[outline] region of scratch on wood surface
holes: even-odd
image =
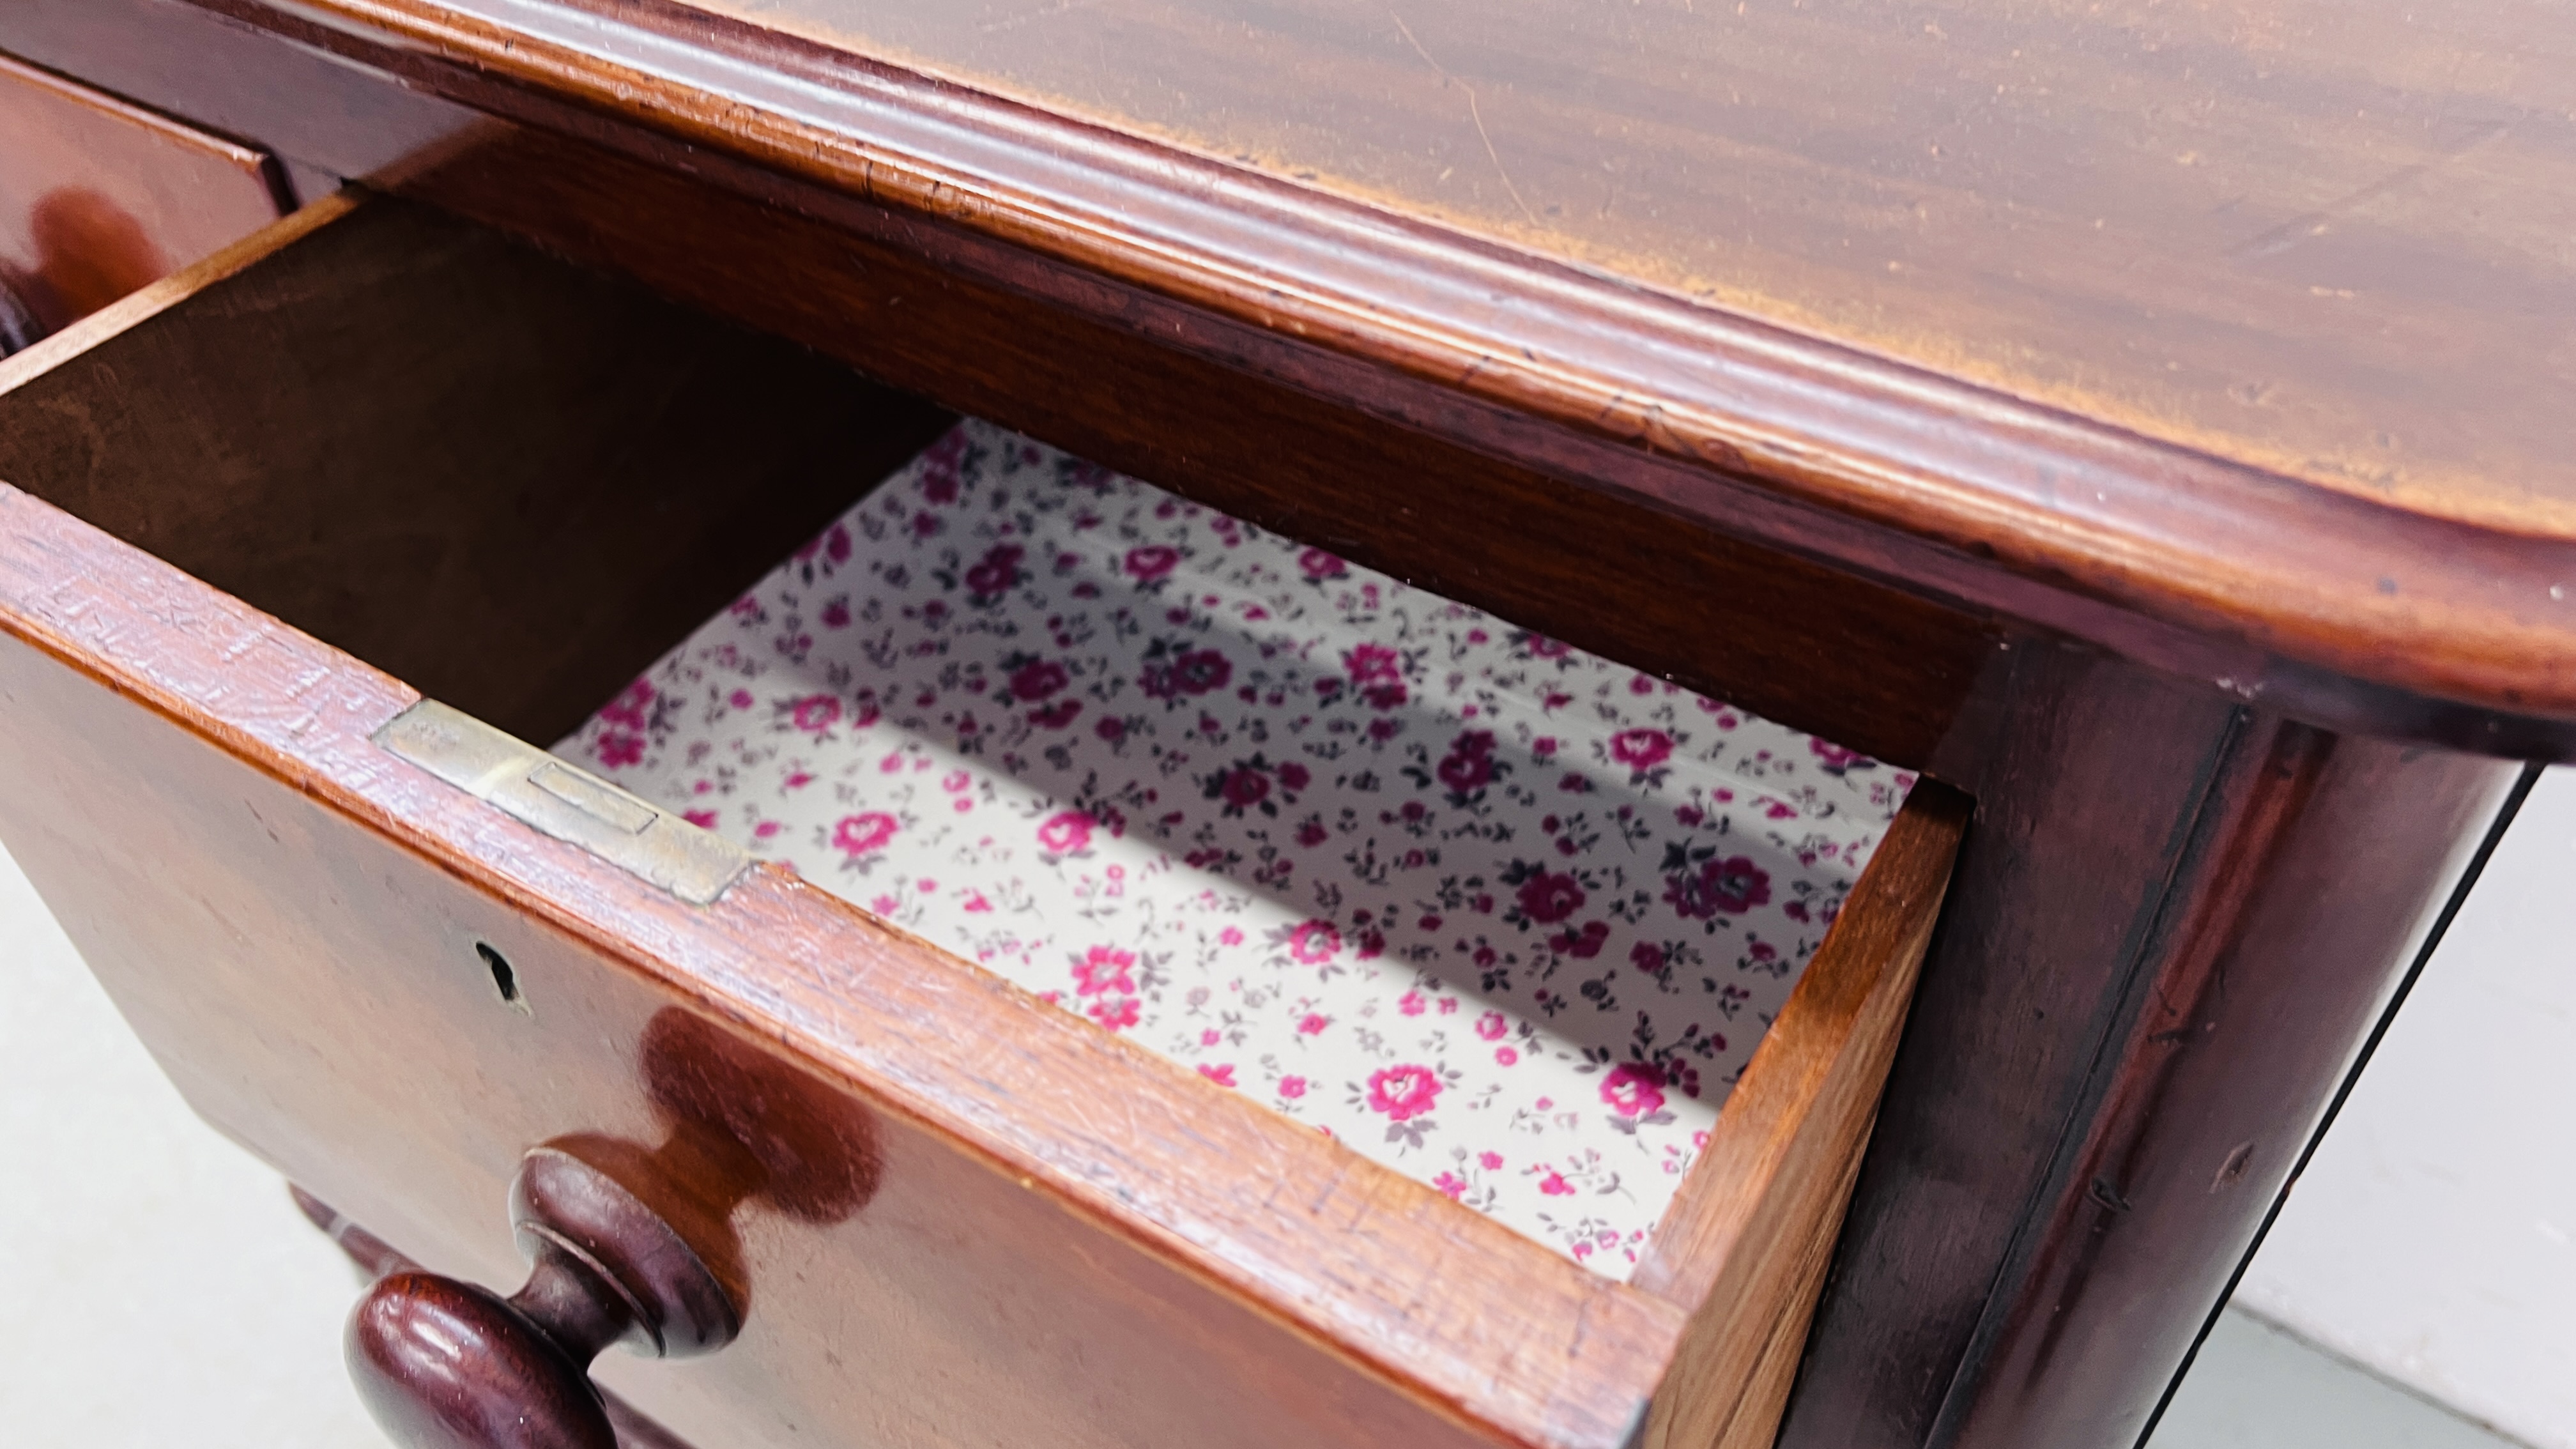
[[[2229,259],[2253,259],[2277,255],[2329,230],[2335,218],[2486,146],[2504,135],[2509,128],[2502,122],[2483,126],[2432,160],[2405,165],[2321,207],[2281,223],[2228,250]]]
[[[1034,10],[984,23],[976,27],[979,33],[990,34],[1006,32],[1040,20],[1047,19],[1096,4],[1098,0],[1055,0]]]
[[[1501,160],[1482,118],[1475,88],[1451,73],[1427,53],[1398,14],[1390,9],[1390,18],[1407,43],[1446,83],[1458,86],[1467,96],[1471,119],[1507,193],[1533,227],[1541,225],[1539,218],[1518,192]]]

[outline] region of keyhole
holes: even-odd
[[[506,957],[488,943],[476,942],[475,950],[487,967],[493,982],[504,1003],[523,1013],[529,1013],[530,1009],[521,994],[515,970]]]

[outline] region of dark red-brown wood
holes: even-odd
[[[2435,519],[2161,444],[1666,300],[1144,142],[1051,122],[1042,114],[686,11],[621,5],[621,34],[563,6],[516,6],[512,22],[572,25],[572,36],[509,34],[428,0],[358,6],[402,39],[244,0],[208,3],[370,69],[342,74],[305,52],[262,50],[240,31],[173,20],[167,0],[28,0],[0,19],[0,43],[269,138],[283,154],[393,184],[504,134],[450,96],[891,242],[961,277],[995,283],[1489,455],[1964,604],[1971,615],[2015,615],[2311,721],[2515,756],[2576,754],[2576,545],[2515,530]],[[734,310],[791,309],[813,278],[771,271],[705,281]],[[512,223],[581,251],[618,243],[539,208]],[[618,69],[644,55],[662,70],[648,78]],[[632,44],[611,61],[583,48]]]
[[[949,79],[671,4],[505,4],[498,0],[344,0],[286,11],[257,0],[206,0],[217,8],[389,68],[433,91],[617,144],[714,178],[728,154],[797,179],[816,197],[855,197],[1001,248],[981,263],[1033,291],[1108,276],[1178,305],[1174,317],[1225,318],[1261,339],[1260,352],[1350,406],[1405,415],[1456,440],[1868,571],[1905,551],[1904,574],[1981,609],[2019,614],[2319,721],[2430,735],[2491,753],[2576,749],[2576,541],[2534,510],[2408,511],[2373,494],[2293,480],[2243,450],[2198,451],[1604,278],[1546,254],[1460,236],[1446,225],[987,96]],[[1174,345],[1210,346],[1177,327]]]
[[[1765,454],[1666,457],[1507,389],[1547,382],[1503,351],[1468,373],[1386,334],[1315,329],[1306,292],[1270,299],[1191,292],[1078,227],[994,227],[982,192],[926,197],[898,167],[883,190],[856,183],[827,135],[799,156],[709,110],[645,113],[689,98],[689,78],[609,94],[547,71],[579,47],[496,55],[466,26],[444,54],[403,49],[240,0],[227,9],[407,78],[409,90],[170,7],[32,0],[0,15],[0,42],[258,135],[289,155],[413,185],[575,254],[653,275],[657,285],[786,331],[829,337],[852,291],[808,312],[816,264],[720,274],[700,290],[636,233],[662,214],[604,168],[598,192],[524,169],[559,145],[424,95],[432,91],[805,216],[862,260],[911,256],[941,285],[997,288],[1310,395],[1572,483],[1620,494],[1950,601],[1952,618],[2000,620],[1937,754],[1979,797],[1979,818],[1854,1205],[1787,1430],[1791,1445],[2011,1445],[2030,1432],[2121,1449],[2259,1218],[2276,1143],[2297,1138],[2352,1042],[2356,1007],[2405,951],[2387,912],[2439,892],[2449,852],[2497,781],[2453,760],[2293,733],[2285,715],[2463,743],[2491,752],[2565,755],[2565,548],[2549,540],[2426,519],[2149,445],[1766,334],[1670,313],[1421,227],[1323,227],[1306,195],[1073,127],[1012,131],[1029,113],[739,32],[672,21],[684,44],[658,58],[740,77],[725,47],[827,84],[857,75],[887,107],[867,124],[956,119],[964,140],[1074,183],[1216,256],[1350,280],[1391,319],[1504,317],[1549,362],[1614,343],[1748,367],[1728,405],[1794,424],[1829,473],[1888,446],[1859,503]],[[2243,1013],[2203,990],[2232,942],[2267,932],[2293,882],[2317,892],[2298,909],[2353,912],[2354,950],[2339,961],[2289,945],[2258,967],[2320,1003],[2315,1020]],[[2237,1073],[2268,1132],[2231,1185],[2219,1181],[2245,1136],[2213,1145],[2191,1129]],[[2223,1052],[2136,1027],[2161,990],[2198,1004]],[[2286,804],[2257,806],[2261,762],[2281,760],[2311,783]],[[2244,911],[2221,911],[2220,858],[2244,864],[2265,886]],[[2318,820],[2397,843],[2382,859],[2339,856]],[[2197,1201],[2177,1185],[2145,1211],[2129,1182],[2222,1186]],[[2128,660],[2022,632],[2035,622],[2109,646]],[[1167,183],[1213,175],[1223,184],[1183,210]]]
[[[56,329],[269,222],[292,203],[279,163],[262,151],[175,121],[0,54],[0,355],[41,333]]]
[[[619,1344],[652,1357],[684,1357],[720,1350],[741,1331],[743,1303],[678,1229],[569,1141],[538,1147],[524,1158],[510,1190],[510,1219],[532,1269],[525,1283],[506,1299],[479,1286],[408,1268],[392,1271],[363,1292],[347,1329],[347,1361],[360,1398],[399,1449],[618,1449],[618,1435],[605,1401],[587,1375],[593,1358]]]
[[[639,1071],[644,1036],[665,1010],[712,1019],[826,1087],[882,1164],[865,1209],[828,1223],[765,1210],[743,1220],[746,1337],[728,1351],[678,1366],[605,1359],[602,1381],[692,1442],[783,1442],[802,1424],[848,1424],[899,1442],[955,1436],[1076,1446],[1354,1444],[1615,1446],[1647,1401],[1681,1326],[1678,1308],[1597,1276],[1240,1098],[884,927],[780,871],[756,870],[711,908],[692,908],[384,753],[369,736],[413,700],[408,690],[17,493],[0,490],[0,748],[24,764],[0,799],[0,834],[142,1038],[198,1111],[431,1268],[464,1281],[511,1282],[519,1264],[498,1204],[524,1145],[579,1132],[655,1142],[660,1111]],[[529,1012],[500,999],[477,943],[507,956]]]
[[[1995,717],[2005,721],[1894,1072],[1781,1441],[1785,1449],[2013,1449],[2024,1444],[2130,1449],[2257,1230],[2383,998],[2517,772],[2513,765],[2310,731],[2069,646],[2018,648]]]
[[[1759,1340],[1771,1387],[1748,1422],[1777,1410],[1776,1325],[1802,1317],[1814,1276],[1710,1268],[1701,1255],[1764,1255],[1782,1220],[1828,1208],[1854,1164],[1961,822],[1957,796],[1929,787],[1894,830],[1887,885],[1866,876],[1740,1087],[1759,1110],[1714,1136],[1693,1170],[1717,1227],[1675,1234],[1659,1291],[1612,1283],[1323,1139],[769,869],[751,871],[702,910],[506,814],[375,741],[414,696],[386,677],[22,493],[0,491],[0,631],[32,643],[22,686],[0,658],[0,726],[36,775],[0,805],[0,825],[144,1036],[203,1112],[409,1245],[473,1239],[469,1201],[496,1144],[552,1141],[614,1170],[744,1304],[756,1337],[694,1378],[643,1375],[637,1391],[676,1399],[684,1428],[758,1437],[795,1422],[862,1436],[889,1414],[1014,1438],[1029,1425],[1132,1446],[1195,1441],[1240,1418],[1291,1442],[1498,1444],[1596,1449],[1624,1443],[1649,1401],[1686,1422],[1694,1399],[1742,1405],[1742,1365],[1684,1340],[1684,1316]],[[271,415],[344,430],[351,458],[402,439],[425,474],[478,454],[483,434],[556,448],[665,422],[653,390],[566,407],[553,388],[593,382],[597,329],[642,350],[656,304],[563,277],[587,309],[532,332],[518,314],[529,271],[567,270],[420,208],[344,192],[0,363],[0,426],[11,475],[147,534],[170,512],[196,519],[210,565],[257,563],[260,542],[390,527],[428,555],[596,483],[535,472],[514,489],[456,488],[417,512],[338,486],[293,443],[263,469]],[[435,658],[466,659],[487,619],[586,637],[634,586],[728,547],[684,532],[656,552],[614,546],[561,538],[565,570],[611,582],[602,605],[520,572],[474,574],[475,597],[372,576],[368,547],[320,553],[284,595],[358,636],[385,619],[396,643],[464,625]],[[565,1398],[462,1292],[408,1285],[385,1301],[487,1339],[531,1397]],[[419,374],[460,377],[486,359],[517,386],[347,389],[372,340]],[[835,1357],[849,1332],[917,1338],[910,1377],[879,1384]],[[1137,1268],[1181,1273],[1203,1296],[1193,1308],[1103,1277]],[[490,1418],[486,1393],[405,1403],[404,1423]],[[749,463],[706,467],[678,502],[734,499]],[[218,946],[179,950],[191,899],[233,921]],[[777,1044],[747,1056],[702,1018],[728,1011]],[[390,1330],[377,1343],[380,1388],[422,1361]],[[888,1227],[983,1224],[939,1252]],[[136,418],[75,446],[49,418]],[[996,1283],[1029,1312],[979,1329]],[[205,456],[249,459],[238,479],[207,489]],[[757,1063],[838,1083],[804,1091],[763,1078]],[[1101,1401],[1077,1367],[1109,1364],[1118,1395]],[[254,406],[207,355],[262,378]],[[104,689],[42,666],[45,655],[101,677]],[[1100,1345],[1068,1365],[1058,1333]],[[149,836],[155,866],[125,853]]]
[[[307,1219],[341,1248],[368,1282],[393,1274],[419,1272],[417,1265],[370,1232],[300,1188],[291,1188],[293,1200]],[[599,1394],[616,1433],[619,1449],[690,1449],[687,1445],[608,1391]]]
[[[238,307],[198,312],[186,326],[138,328],[13,390],[0,440],[0,479],[22,479],[58,505],[482,718],[533,740],[557,739],[953,421],[951,415],[783,344],[666,304],[632,285],[563,265],[454,219],[392,204],[315,233],[244,280]]]

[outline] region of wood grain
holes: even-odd
[[[1833,1192],[1834,1211],[1811,1218],[1782,1248],[1796,1255],[1789,1290],[1763,1338],[1758,1358],[1736,1401],[1733,1415],[1723,1420],[1712,1449],[1771,1449],[1777,1441],[1781,1417],[1794,1390],[1814,1313],[1826,1285],[1845,1205],[1855,1185],[1863,1158],[1850,1160]]]
[[[902,246],[871,243],[780,207],[760,205],[612,156],[523,132],[410,174],[408,190],[641,279],[664,292],[804,341],[867,372],[1440,593],[1897,764],[1919,769],[1935,760],[1977,675],[1994,653],[1996,626],[1969,613],[1750,544],[1642,501],[1606,496],[1317,397],[1287,379],[1219,364],[1065,306],[957,276]]]
[[[185,125],[0,54],[0,285],[15,294],[41,333],[58,329],[270,222],[292,204],[281,168],[265,152]]]
[[[2576,542],[2532,516],[2462,520],[2291,477],[2259,461],[2170,442],[1643,288],[1444,224],[985,94],[955,80],[677,6],[497,0],[340,0],[283,10],[258,0],[203,2],[482,108],[614,144],[715,179],[735,157],[803,187],[938,223],[927,231],[985,239],[1017,258],[1003,269],[1032,288],[1057,264],[1265,334],[1282,365],[1331,374],[1319,357],[1355,363],[1329,397],[1368,410],[1396,403],[1474,447],[1575,477],[1870,573],[1902,554],[1901,575],[1971,606],[2031,619],[2325,724],[2409,732],[2495,753],[2568,753],[2576,710]],[[1144,319],[1095,288],[1091,301],[1134,324]],[[1342,96],[1320,71],[1300,83]]]
[[[419,1266],[366,1229],[298,1187],[290,1187],[295,1204],[307,1219],[341,1248],[364,1279],[369,1282],[392,1273],[420,1271]],[[620,1449],[691,1449],[688,1445],[612,1393],[602,1391],[601,1397],[617,1433]]]
[[[2000,1449],[2034,1442],[2077,1449],[2130,1449],[2258,1228],[2378,1003],[2516,771],[2504,763],[2314,732],[2253,710],[2227,709],[2180,684],[2062,644],[2019,647],[1995,717],[2008,722],[1985,777],[1885,1097],[1781,1437],[1782,1449]]]
[[[2169,1197],[2112,1225],[2122,1249],[2092,1260],[2060,1251],[2102,1225],[2077,1154],[2114,1120],[2124,1181],[2211,1183],[2226,1160],[2190,1130],[2231,1073],[2251,1089],[2226,1103],[2285,1140],[2326,1081],[2349,1001],[2404,949],[2385,912],[2440,885],[2439,850],[2461,815],[2459,762],[2390,748],[2384,807],[2356,807],[2358,770],[2291,811],[2338,810],[2352,840],[2400,847],[2336,880],[2267,868],[2265,893],[2305,879],[2317,913],[2351,907],[2365,939],[2337,960],[2290,940],[2261,966],[2331,1005],[2315,1021],[2237,1011],[2190,981],[2169,923],[2220,888],[2197,822],[2224,816],[2287,717],[2512,753],[2567,753],[2558,664],[2569,656],[2557,599],[2568,557],[2561,542],[2441,522],[2042,413],[1544,267],[1430,225],[1384,225],[1298,190],[935,84],[721,26],[680,27],[661,79],[554,86],[540,72],[565,50],[514,60],[466,42],[407,47],[242,0],[221,3],[309,50],[177,8],[100,0],[25,0],[0,11],[0,41],[140,96],[196,96],[186,110],[347,172],[461,177],[488,140],[507,158],[533,127],[571,158],[614,153],[927,261],[935,272],[1074,311],[1480,453],[1968,606],[1965,616],[2008,621],[1951,731],[1980,810],[1880,1117],[1783,1435],[1795,1449],[2015,1444],[2022,1429],[2124,1449],[2119,1426],[2158,1393],[2214,1290],[2199,1276],[2235,1259],[2271,1186],[2261,1143],[2236,1190]],[[1727,417],[1771,421],[1808,444],[1820,483],[1759,448],[1731,463],[1686,407],[1664,453],[1641,448],[1506,351],[1474,374],[1443,338],[1508,335],[1548,362],[1605,358],[1673,388],[1723,376]],[[581,187],[496,173],[457,190],[576,255],[636,248],[629,229],[580,234],[618,206],[616,176],[565,225],[543,215]],[[2190,1040],[2136,1041],[2124,1024],[2174,985],[2244,1043],[2175,1093],[2121,1094]],[[1079,222],[1028,236],[988,221],[993,191],[915,187],[939,145],[1006,161],[951,174],[1047,183]],[[1200,302],[1171,276],[1218,256],[1258,259],[1291,287]],[[773,146],[777,116],[814,117],[862,91],[876,111],[824,116],[812,147]],[[728,288],[778,297],[817,285],[810,267],[765,274],[753,266]],[[1385,310],[1334,314],[1298,287],[1321,277]],[[2253,928],[2254,911],[2199,938],[2203,947]],[[902,129],[929,116],[945,127],[934,147]],[[670,18],[641,5],[619,7],[621,24]],[[1335,330],[1332,315],[1389,325]]]
[[[1598,1277],[1424,1188],[915,941],[777,870],[759,870],[711,908],[693,910],[382,753],[368,735],[411,702],[411,691],[12,490],[0,502],[0,748],[22,763],[0,804],[0,833],[138,1033],[201,1114],[434,1270],[467,1280],[512,1281],[517,1258],[498,1204],[523,1147],[577,1131],[650,1141],[654,1118],[639,1042],[662,1011],[699,1015],[826,1082],[878,1145],[881,1183],[865,1211],[833,1224],[752,1212],[741,1224],[751,1306],[741,1341],[689,1365],[603,1364],[603,1380],[671,1430],[697,1442],[794,1443],[799,1424],[862,1437],[1100,1446],[1384,1444],[1616,1446],[1646,1399],[1681,1327],[1677,1308]],[[500,1001],[474,945],[508,956],[530,1011]]]
[[[2145,1431],[2165,1386],[2136,1372],[2138,1361],[2179,1365],[2232,1278],[2355,1054],[2519,772],[2504,764],[2349,738],[2257,717],[2236,738],[2184,852],[2181,876],[2143,949],[2154,970],[2124,998],[2050,1172],[2046,1211],[2025,1226],[1970,1355],[1972,1374],[1953,1387],[1935,1434],[1957,1444],[2133,1444]]]
[[[2289,0],[2180,11],[2148,0],[2039,8],[1976,0],[1598,6],[1575,0],[1522,0],[1504,10],[1467,0],[1112,0],[1063,8],[1039,0],[691,0],[692,7],[918,71],[1409,217],[1431,218],[1502,243],[2368,498],[2523,531],[2576,531],[2559,400],[2576,382],[2576,268],[2552,240],[2576,222],[2575,29],[2507,0],[2455,0],[2429,9]]]
[[[802,1416],[848,1429],[896,1402],[919,1424],[956,1422],[960,1374],[997,1435],[1014,1439],[1083,1406],[1057,1442],[1247,1442],[1237,1415],[1275,1425],[1275,1442],[1621,1444],[1665,1373],[1691,1306],[1729,1271],[1699,1256],[1769,1251],[1757,1234],[1685,1231],[1664,1296],[1609,1282],[1331,1143],[767,868],[698,911],[419,772],[371,742],[412,691],[23,492],[0,493],[0,628],[23,642],[0,654],[6,742],[39,776],[1,805],[11,842],[135,1024],[200,1110],[299,1178],[379,1222],[404,1251],[467,1280],[497,1281],[472,1201],[513,1141],[668,1142],[611,1156],[670,1189],[651,1206],[672,1220],[722,1225],[765,1205],[789,1230],[689,1233],[767,1325],[689,1381],[711,1385],[697,1398],[637,1370],[620,1381],[683,1432],[778,1434]],[[265,329],[219,351],[237,366],[308,354],[307,335],[345,336],[343,366],[369,343],[412,343],[440,300],[497,298],[463,337],[506,360],[521,344],[489,319],[519,315],[527,258],[462,224],[395,203],[341,200],[291,219],[4,364],[0,418],[93,415],[145,388],[181,420],[235,405],[190,391],[192,369],[154,359],[203,355],[243,315]],[[1830,1218],[1817,1186],[1843,1181],[1861,1140],[1829,1095],[1868,1096],[1939,896],[1922,882],[1956,839],[1955,796],[1929,785],[1895,830],[1893,887],[1868,874],[1831,933],[1830,964],[1791,996],[1784,1036],[1745,1089],[1756,1110],[1709,1158],[1736,1210]],[[116,428],[19,456],[15,476],[117,503],[129,528],[155,529],[187,462],[148,427]],[[819,1068],[839,1089],[709,1086],[741,1052],[704,1015],[732,1016],[798,1072]],[[922,1344],[908,1399],[834,1369],[850,1331]],[[765,1161],[813,1166],[826,1137],[860,1152],[832,1211],[800,1207]],[[427,438],[461,395],[437,386],[375,402],[351,426]],[[300,491],[228,519],[239,551],[311,528]],[[1103,1401],[1064,1381],[1063,1332],[1119,1364],[1123,1392]],[[1794,1281],[1755,1273],[1726,1309],[1777,1324]],[[519,390],[589,367],[595,348],[565,344],[520,371]],[[974,1316],[1002,1285],[1029,1327],[994,1342]],[[469,392],[482,425],[553,447],[539,422],[496,416]],[[883,1231],[990,1229],[944,1253]],[[182,946],[204,908],[228,922],[218,948]],[[690,1147],[689,1122],[712,1112],[734,1147]],[[232,440],[254,482],[288,470],[263,465],[257,432]],[[621,311],[548,329],[632,336]],[[755,1103],[832,1123],[827,1134],[765,1122]],[[580,440],[606,424],[558,406],[552,424]],[[890,1290],[913,1308],[848,1323]],[[734,480],[711,470],[699,490],[730,498]]]
[[[1969,801],[1935,783],[1919,785],[1801,980],[1797,993],[1768,1030],[1632,1283],[1691,1310],[1690,1326],[1645,1432],[1648,1449],[1768,1443],[1791,1386],[1781,1358],[1794,1363],[1898,1040],[1968,816]]]
[[[1653,1247],[1632,1282],[1690,1309],[1690,1325],[1645,1430],[1648,1449],[1770,1445],[1817,1299],[1892,1059],[1968,816],[1968,800],[1938,784],[1918,784],[1798,985],[1798,994],[1763,1038],[1690,1178],[1656,1230]]]
[[[239,304],[119,342],[27,394],[0,464],[57,478],[50,499],[475,714],[534,739],[553,740],[931,437],[946,413],[478,231],[410,210],[396,238],[346,237],[243,281]],[[424,168],[412,187],[474,213],[547,220],[580,256],[837,354],[876,376],[1003,422],[1414,582],[1910,768],[1932,760],[1992,643],[1977,619],[1437,441],[1059,308],[954,279],[893,247],[865,247],[819,223],[637,166],[526,137],[478,145],[471,160]],[[330,285],[349,316],[320,339],[297,339],[295,369],[253,375],[219,360],[281,343],[265,298]],[[172,507],[173,460],[219,459],[232,476]],[[77,469],[60,465],[107,425],[119,447]],[[281,552],[264,537],[272,527],[312,543]],[[362,273],[343,255],[381,251],[387,259]],[[371,497],[340,486],[353,470],[373,480]]]
[[[421,208],[388,202],[349,216],[343,202],[314,207],[286,233],[258,241],[0,367],[0,475],[239,597],[527,739],[556,739],[948,425],[951,415],[775,340],[753,336]],[[170,310],[203,292],[219,302]]]

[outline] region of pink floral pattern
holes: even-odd
[[[1913,781],[1899,772],[983,424],[967,422],[908,464],[556,749],[1092,1022],[1137,1040],[1613,1277],[1626,1278],[1736,1079]]]

